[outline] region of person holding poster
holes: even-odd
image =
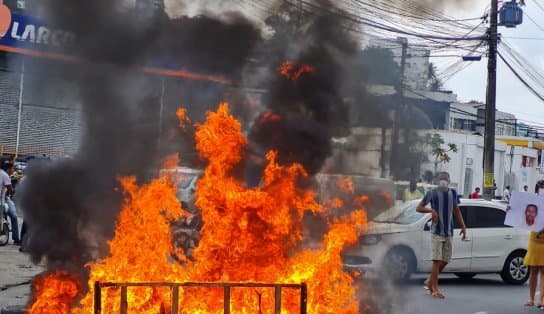
[[[544,201],[544,197],[540,196],[540,191],[544,191],[544,184],[538,182],[535,188],[535,195],[523,192],[517,193],[513,193],[510,204],[507,208],[507,216],[504,224],[525,230],[531,230],[527,252],[524,259],[524,265],[528,266],[530,274],[529,277],[529,299],[525,302],[524,306],[534,306],[537,285],[540,277],[540,292],[539,309],[544,310],[544,227],[538,223],[539,212],[539,208],[544,209],[540,204]],[[526,197],[520,196],[525,193]],[[538,231],[535,228],[541,227]],[[544,216],[544,212],[539,215]]]

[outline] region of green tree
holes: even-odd
[[[447,143],[447,145],[441,135],[436,133],[432,134],[428,133],[425,140],[426,144],[430,146],[432,154],[434,158],[434,170],[436,174],[439,164],[448,164],[451,160],[449,153],[456,153],[458,150],[457,145],[453,143]]]

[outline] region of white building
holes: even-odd
[[[458,148],[457,152],[449,152],[448,154],[451,159],[448,163],[441,163],[437,164],[437,171],[447,171],[450,175],[452,186],[456,187],[460,195],[467,196],[477,187],[482,187],[483,179],[483,149],[484,139],[482,136],[448,131],[437,130],[431,132],[442,136],[446,145],[453,142]],[[504,176],[505,174],[504,170],[505,158],[507,150],[507,144],[496,140],[495,155],[495,179],[497,186],[497,196],[501,195],[505,184]],[[431,162],[426,166],[427,170],[434,171],[434,156],[429,156]]]
[[[533,191],[537,181],[543,178],[542,157],[542,151],[544,148],[544,142],[533,138],[508,136],[509,137],[497,137],[498,140],[507,144],[508,146],[505,158],[505,175],[506,183],[511,186],[512,191],[521,191],[524,185],[529,186],[529,191]]]

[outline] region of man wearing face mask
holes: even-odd
[[[433,262],[430,276],[424,283],[425,288],[430,290],[432,296],[438,298],[444,298],[438,287],[438,277],[445,267],[450,261],[452,256],[453,216],[457,219],[461,228],[460,234],[464,241],[466,234],[466,229],[462,215],[458,205],[458,195],[456,191],[449,188],[450,178],[448,172],[440,172],[437,177],[440,186],[428,192],[418,206],[417,211],[421,213],[432,213],[431,238],[431,258]],[[431,207],[425,207],[430,203]]]

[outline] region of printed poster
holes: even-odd
[[[519,192],[513,192],[510,201],[510,210],[507,212],[504,224],[518,229],[537,232],[544,229],[544,196],[539,196],[533,193]]]

